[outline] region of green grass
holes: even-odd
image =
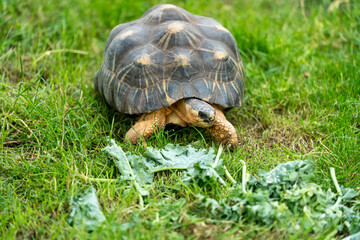
[[[159,173],[145,210],[140,211],[135,190],[124,193],[126,185],[103,182],[86,182],[77,175],[99,178],[116,178],[118,174],[101,151],[108,136],[114,137],[125,150],[140,153],[144,151],[142,146],[132,146],[122,141],[124,135],[134,121],[108,108],[104,101],[93,89],[93,76],[101,64],[104,45],[109,33],[117,24],[139,18],[148,8],[162,1],[115,1],[89,0],[59,1],[3,0],[0,5],[0,235],[5,239],[29,239],[112,238],[126,235],[130,239],[220,239],[309,239],[308,233],[300,232],[290,233],[286,227],[266,228],[251,224],[220,222],[214,223],[201,218],[187,218],[186,209],[190,209],[197,193],[217,199],[225,194],[219,185],[202,189],[195,185],[175,190],[178,173]],[[317,166],[317,182],[333,188],[328,167],[335,167],[339,183],[359,190],[360,186],[360,112],[360,1],[350,0],[337,6],[334,0],[303,1],[287,0],[238,1],[192,0],[176,4],[196,14],[210,16],[219,21],[232,32],[237,41],[244,64],[246,76],[246,89],[243,107],[229,111],[226,115],[238,130],[241,145],[233,151],[225,151],[222,156],[229,171],[238,180],[241,176],[239,159],[246,161],[250,173],[256,175],[258,169],[268,170],[279,163],[297,159],[312,158]],[[83,229],[70,227],[66,221],[69,197],[84,189],[91,184],[95,186],[104,213],[113,227],[105,227],[99,231],[88,233]],[[211,136],[202,129],[186,128],[168,128],[148,140],[148,146],[162,147],[169,143],[188,144],[208,148],[214,144]],[[156,203],[165,199],[171,203],[180,198],[187,200],[181,205],[170,205],[168,213],[159,210]],[[124,222],[132,222],[127,230],[118,228]],[[323,232],[310,237],[324,239],[328,233]],[[171,216],[181,216],[175,221],[171,221]],[[159,221],[154,222],[158,213]]]

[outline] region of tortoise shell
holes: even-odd
[[[194,15],[183,9],[173,5],[166,4],[155,6],[147,11],[142,17],[134,21],[118,25],[111,32],[105,47],[102,65],[95,77],[95,87],[106,100],[109,105],[121,112],[130,114],[149,113],[171,105],[180,99],[194,97],[227,108],[240,106],[243,98],[245,76],[237,45],[231,33],[218,22],[211,18]]]

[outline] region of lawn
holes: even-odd
[[[145,201],[146,209],[140,209],[136,189],[128,188],[127,184],[110,181],[89,181],[89,178],[116,179],[120,174],[109,162],[107,155],[101,151],[107,144],[106,140],[110,135],[124,150],[137,154],[145,152],[142,145],[133,146],[123,141],[123,136],[136,120],[121,115],[108,107],[103,99],[94,91],[93,78],[101,63],[106,40],[112,28],[121,23],[134,20],[154,5],[166,2],[156,1],[139,1],[65,0],[60,1],[2,0],[0,5],[0,235],[5,239],[84,239],[118,238],[137,239],[310,239],[326,239],[328,232],[289,231],[287,226],[263,226],[241,222],[215,221],[190,215],[197,193],[219,200],[225,193],[220,185],[201,187],[197,185],[181,186],[177,184],[180,172],[158,173],[150,195]],[[360,2],[356,0],[240,0],[234,1],[191,0],[182,2],[168,1],[196,14],[212,17],[229,29],[236,39],[244,65],[246,80],[245,96],[243,106],[229,111],[225,114],[238,130],[240,145],[234,150],[225,149],[221,156],[231,175],[237,180],[241,179],[241,160],[245,161],[249,173],[256,176],[259,169],[269,170],[279,164],[292,160],[311,159],[316,165],[316,183],[335,189],[329,173],[329,167],[334,167],[339,184],[360,190],[360,69]],[[96,188],[101,207],[107,218],[108,225],[91,233],[80,227],[71,227],[66,220],[69,211],[69,198],[92,185]],[[220,147],[203,128],[167,128],[147,140],[148,147],[162,148],[168,143],[184,145],[190,144],[197,148]],[[168,211],[159,210],[157,202],[168,201]],[[340,239],[348,234],[344,233],[335,236]],[[178,199],[185,199],[180,205]]]

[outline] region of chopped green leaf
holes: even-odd
[[[146,189],[146,184],[151,184],[153,180],[153,173],[149,169],[146,164],[144,157],[132,154],[128,152],[125,153],[120,146],[118,146],[112,138],[109,142],[109,146],[105,147],[103,150],[104,151],[116,159],[115,165],[119,170],[121,174],[120,179],[121,180],[132,182],[135,180],[135,186],[142,196],[146,196],[150,194]]]
[[[183,182],[188,183],[195,180],[200,186],[212,179],[226,186],[225,182],[222,178],[225,172],[222,166],[222,159],[218,159],[218,165],[214,170],[213,166],[216,157],[215,152],[211,147],[209,151],[202,149],[198,150],[190,146],[181,146],[169,144],[164,147],[166,148],[160,150],[150,147],[144,152],[145,157],[132,154],[128,152],[123,152],[122,148],[116,144],[113,138],[110,142],[109,146],[105,147],[103,150],[116,159],[115,165],[119,170],[121,174],[120,180],[131,181],[135,178],[140,190],[141,195],[145,196],[149,194],[146,189],[146,185],[152,183],[154,177],[154,173],[161,171],[172,170],[182,170],[183,172],[181,179]]]
[[[105,217],[100,209],[100,206],[96,196],[96,191],[93,187],[89,187],[83,194],[79,194],[73,197],[70,201],[71,211],[68,217],[68,221],[71,226],[84,226],[86,230],[90,231],[94,230],[100,226],[106,220]]]
[[[259,171],[257,179],[253,176],[247,181],[246,166],[244,164],[243,178],[247,182],[243,182],[233,180],[236,184],[225,198],[218,200],[197,195],[198,200],[192,212],[197,216],[201,216],[213,219],[250,222],[261,225],[270,226],[277,224],[288,226],[290,230],[301,229],[312,232],[331,231],[332,233],[348,231],[353,235],[360,231],[360,213],[357,208],[359,204],[354,204],[354,198],[360,194],[351,188],[341,188],[341,194],[334,193],[331,189],[326,190],[314,182],[314,164],[310,160],[302,161],[298,160],[280,164],[269,172]],[[194,181],[201,186],[210,180],[216,181],[226,186],[225,180],[221,177],[225,175],[226,170],[222,165],[222,159],[215,160],[215,150],[195,149],[190,146],[166,145],[164,149],[157,149],[149,147],[145,153],[145,157],[124,153],[120,147],[112,140],[110,146],[103,149],[117,159],[115,163],[122,175],[121,179],[128,181],[135,181],[140,187],[141,195],[149,194],[144,188],[153,182],[154,173],[166,170],[182,170],[181,181],[189,184]],[[163,210],[160,214],[167,214]],[[178,219],[177,215],[172,219]],[[170,203],[169,209],[173,208]]]
[[[293,187],[302,183],[308,183],[313,179],[314,175],[314,167],[313,163],[307,160],[303,161],[297,160],[299,161],[292,161],[280,164],[270,171],[266,172],[262,170],[259,171],[258,178],[251,178],[247,185],[251,188],[259,188],[267,190],[278,197],[280,193],[284,189],[292,189]]]
[[[224,171],[222,167],[222,159],[219,159],[217,167],[216,165],[216,170],[212,167],[216,157],[214,149],[210,148],[209,151],[202,149],[198,150],[190,146],[181,146],[169,144],[163,149],[157,149],[149,147],[145,153],[146,157],[147,165],[151,170],[152,172],[156,172],[166,170],[175,170],[173,169],[183,170],[183,174],[181,180],[184,182],[190,182],[193,180],[200,184],[205,183],[211,179],[213,179],[226,186],[225,182],[222,178],[219,173],[224,174]]]
[[[340,197],[330,189],[324,190],[322,186],[312,182],[314,174],[314,164],[310,161],[293,161],[279,165],[269,172],[260,171],[258,178],[252,177],[247,186],[250,191],[244,192],[240,184],[234,187],[225,199],[215,200],[198,196],[198,205],[195,207],[200,214],[215,219],[252,222],[262,225],[270,226],[275,223],[288,226],[291,229],[299,229],[301,226],[302,230],[317,232],[335,229],[339,232],[343,232],[347,228],[350,233],[354,234],[360,231],[360,212],[355,210],[356,205],[350,208],[344,205],[359,194],[353,189],[342,188],[342,197]]]

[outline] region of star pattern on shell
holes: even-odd
[[[194,97],[227,108],[240,106],[243,98],[245,77],[237,45],[235,40],[229,31],[218,22],[211,18],[195,15],[179,7],[168,4],[155,6],[147,11],[142,17],[134,21],[116,26],[110,34],[105,47],[104,58],[101,66],[95,77],[95,87],[111,106],[121,112],[130,114],[149,113],[171,105],[180,99]]]

